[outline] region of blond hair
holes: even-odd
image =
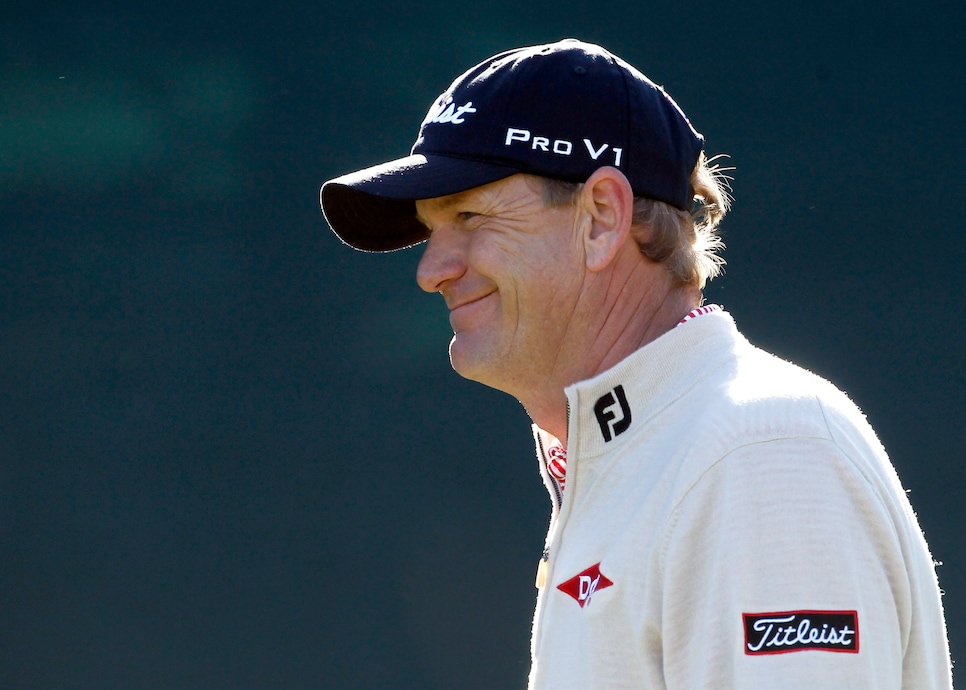
[[[719,253],[725,248],[718,232],[718,226],[730,207],[731,200],[728,170],[714,163],[720,156],[707,159],[702,151],[689,179],[693,191],[693,203],[690,212],[660,201],[636,196],[633,203],[631,232],[643,254],[653,262],[662,264],[676,280],[683,284],[703,289],[708,281],[722,273],[725,261]],[[543,199],[549,206],[561,206],[574,203],[582,185],[543,177]]]

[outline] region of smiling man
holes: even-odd
[[[537,574],[538,597],[533,629],[530,688],[950,688],[950,666],[938,586],[930,553],[894,470],[862,413],[834,386],[747,343],[723,309],[702,303],[702,287],[720,270],[718,224],[728,208],[722,175],[703,154],[703,140],[671,99],[637,70],[598,46],[570,40],[495,55],[461,75],[429,110],[410,156],[328,181],[321,192],[324,214],[337,235],[357,250],[388,251],[426,242],[416,277],[423,290],[443,295],[454,333],[449,353],[456,372],[519,398],[533,421],[538,460],[552,503],[550,526]]]

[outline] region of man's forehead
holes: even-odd
[[[416,220],[431,230],[430,215],[451,213],[455,210],[462,211],[470,211],[476,214],[492,214],[518,210],[535,205],[545,206],[540,177],[527,174],[518,173],[506,178],[450,195],[415,201]]]
[[[509,177],[493,182],[449,195],[416,201],[417,206],[442,210],[447,210],[453,207],[472,202],[495,200],[499,199],[504,193],[525,194],[529,192],[536,194],[540,194],[539,180],[536,176],[524,174],[516,174]]]

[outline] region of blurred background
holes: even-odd
[[[549,515],[524,411],[513,399],[456,377],[447,363],[448,322],[441,299],[422,294],[413,280],[419,250],[369,256],[341,247],[318,212],[318,187],[326,178],[406,154],[428,106],[459,72],[499,50],[571,36],[602,43],[666,87],[705,136],[709,153],[730,153],[736,202],[724,225],[728,269],[706,295],[729,309],[750,340],[832,379],[863,408],[891,455],[938,561],[954,660],[966,660],[966,395],[962,219],[964,5],[952,2],[650,3],[488,0],[484,2],[227,3],[6,2],[0,10],[0,689],[523,688],[528,667],[534,573]]]

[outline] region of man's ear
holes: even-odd
[[[633,192],[627,179],[621,171],[613,167],[607,166],[598,169],[588,178],[581,189],[580,204],[584,211],[588,213],[590,222],[584,228],[582,239],[584,245],[587,267],[591,271],[600,271],[610,264],[623,246],[629,239],[633,205]]]

